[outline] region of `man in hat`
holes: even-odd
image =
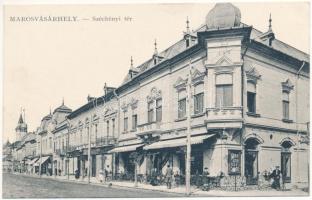
[[[272,188],[279,190],[280,190],[280,184],[281,172],[279,168],[279,166],[275,166],[277,167],[275,168],[270,176],[272,179],[273,177],[273,181]]]

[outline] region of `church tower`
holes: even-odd
[[[16,133],[15,137],[15,141],[20,141],[23,137],[24,136],[27,134],[27,125],[24,120],[22,114],[23,113],[21,113],[19,118],[17,126],[15,130],[16,131],[15,135]],[[25,119],[25,116],[24,117]]]

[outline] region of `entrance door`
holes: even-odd
[[[92,177],[95,177],[96,175],[96,155],[92,155],[92,172],[91,170],[92,174]]]
[[[258,180],[258,175],[257,177],[258,169],[258,151],[250,150],[246,150],[245,153],[245,170],[246,184],[249,185],[256,185]]]
[[[281,155],[281,172],[284,178],[286,183],[290,183],[291,181],[291,153],[289,152],[282,152]]]

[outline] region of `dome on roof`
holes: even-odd
[[[227,28],[235,27],[240,26],[241,17],[241,13],[239,9],[232,4],[230,3],[217,3],[212,10],[210,10],[206,17],[206,24],[208,28],[208,29]]]
[[[62,105],[55,109],[53,113],[54,114],[56,112],[68,112],[68,113],[72,112],[72,110],[63,104]]]
[[[50,120],[52,117],[51,113],[49,114],[44,117],[43,117],[42,121],[45,120]]]

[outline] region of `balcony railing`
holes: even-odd
[[[161,132],[162,130],[161,122],[149,122],[151,123],[147,123],[139,125],[138,126],[137,131],[137,135],[153,134],[155,133],[157,134]]]
[[[96,138],[95,144],[93,141],[93,145],[94,144],[97,146],[101,146],[114,145],[116,142],[116,138],[115,138],[111,136],[105,136],[107,137],[102,137]]]
[[[55,152],[57,155],[65,155],[66,151],[65,149],[56,149]]]

